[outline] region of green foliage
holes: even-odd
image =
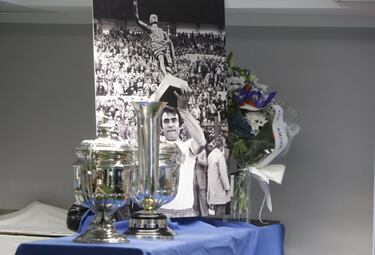
[[[272,125],[268,122],[265,126],[261,127],[258,135],[250,139],[246,139],[242,138],[234,132],[229,132],[228,142],[230,150],[232,154],[237,160],[240,168],[247,166],[252,165],[260,161],[268,155],[274,148],[274,141],[272,131]]]
[[[256,78],[250,71],[244,68],[239,67],[234,65],[232,60],[233,56],[233,52],[230,52],[227,56],[225,62],[225,66],[227,77],[235,76],[244,78],[245,82],[245,83],[249,83],[253,85],[255,84]]]
[[[274,148],[274,139],[272,127],[272,123],[274,115],[272,106],[268,106],[258,112],[262,113],[268,121],[263,127],[260,127],[258,134],[253,136],[249,135],[246,139],[237,133],[234,128],[229,127],[228,145],[232,155],[237,159],[240,168],[258,163],[260,161],[270,154]],[[248,84],[255,85],[257,78],[249,70],[235,66],[232,61],[233,55],[231,51],[227,57],[225,63],[228,78],[233,77],[241,77],[245,80],[243,85]],[[236,99],[236,93],[239,93],[234,89],[228,89],[227,95],[228,105],[227,117],[230,120],[239,113],[243,115],[244,113]]]
[[[240,109],[238,103],[236,101],[235,94],[233,90],[227,92],[227,103],[228,101],[227,114],[228,115],[227,117],[229,118],[235,114],[236,112],[240,111]]]
[[[233,64],[232,60],[233,54],[231,51],[227,56],[225,62],[225,67],[228,78],[229,77],[233,75],[232,71]]]

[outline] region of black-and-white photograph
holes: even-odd
[[[130,144],[137,143],[137,120],[131,102],[146,98],[168,102],[161,114],[161,141],[177,143],[183,155],[179,173],[179,183],[177,193],[174,199],[161,207],[160,211],[171,217],[182,217],[215,215],[220,216],[229,213],[230,189],[228,174],[228,150],[226,146],[226,139],[228,128],[226,116],[227,104],[225,82],[225,37],[224,0],[94,0],[94,48],[96,103],[96,118],[97,126],[103,121],[109,121],[120,137]]]

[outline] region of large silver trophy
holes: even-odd
[[[85,140],[76,148],[76,152],[78,159],[74,165],[75,177],[75,197],[81,204],[89,208],[95,213],[95,217],[93,221],[89,226],[87,231],[81,234],[74,239],[75,242],[86,243],[124,243],[128,242],[125,236],[116,232],[112,225],[113,222],[112,217],[116,210],[125,205],[129,198],[130,177],[135,163],[135,158],[134,149],[125,144],[124,141],[119,138],[117,133],[111,131],[110,126],[106,123],[98,126],[98,137],[94,140]]]
[[[171,201],[175,196],[177,192],[181,156],[181,152],[176,144],[164,142],[160,142],[160,113],[165,103],[157,101],[143,101],[141,102],[133,102],[133,106],[137,114],[138,130],[138,170],[133,173],[131,194],[132,198],[143,210],[133,213],[129,222],[129,228],[126,234],[141,238],[166,239],[173,239],[174,233],[168,229],[165,215],[156,211],[163,205]]]

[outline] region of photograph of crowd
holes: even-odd
[[[228,127],[226,117],[227,103],[225,81],[225,55],[224,0],[94,0],[94,49],[96,104],[96,118],[97,126],[103,121],[109,121],[116,133],[129,144],[137,143],[137,121],[131,102],[137,100],[155,97],[163,101],[166,95],[168,104],[161,114],[161,139],[177,143],[184,155],[184,161],[181,165],[178,190],[175,199],[162,207],[161,211],[171,217],[219,215],[227,214],[230,200],[230,187],[228,175],[228,150],[225,143]],[[166,94],[170,88],[177,94]]]

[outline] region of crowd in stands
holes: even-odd
[[[107,33],[96,32],[94,41],[97,107],[97,122],[104,116],[113,121],[120,135],[127,140],[136,138],[136,120],[130,104],[128,98],[132,96],[150,96],[156,89],[163,78],[163,74],[159,70],[158,63],[147,45],[150,43],[148,34],[142,31],[116,31],[112,30]],[[176,59],[175,60],[177,72],[173,75],[187,81],[193,92],[189,104],[189,108],[193,116],[198,120],[205,131],[208,138],[212,139],[214,124],[225,125],[225,111],[227,104],[226,98],[224,60],[225,56],[224,41],[224,36],[211,34],[199,34],[177,33],[170,36],[174,46]]]

